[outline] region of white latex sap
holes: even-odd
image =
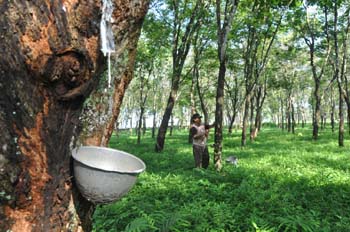
[[[100,26],[101,42],[101,50],[105,57],[107,54],[108,60],[108,87],[112,86],[111,85],[111,67],[110,57],[111,53],[115,52],[115,48],[114,37],[112,29],[113,17],[112,19],[113,8],[114,10],[113,4],[111,0],[102,0],[103,5],[102,10],[102,14]]]

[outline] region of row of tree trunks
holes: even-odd
[[[70,149],[71,140],[77,126],[83,103],[85,99],[97,85],[101,73],[105,65],[105,60],[100,50],[100,37],[101,1],[83,1],[68,0],[64,1],[5,1],[1,3],[0,14],[0,27],[2,31],[0,39],[0,47],[2,54],[0,61],[0,128],[2,132],[0,139],[0,188],[2,192],[0,199],[0,231],[91,231],[91,215],[95,207],[83,200],[75,190],[72,180]],[[116,8],[114,27],[121,27],[125,24],[129,25],[128,30],[133,31],[140,26],[147,9],[147,1],[113,1]]]

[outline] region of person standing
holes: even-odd
[[[190,129],[190,133],[193,139],[193,154],[196,168],[204,168],[206,169],[209,165],[209,154],[207,145],[207,141],[209,132],[209,130],[212,126],[202,124],[201,121],[202,116],[197,113],[192,116],[191,120],[192,124]]]

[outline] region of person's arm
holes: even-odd
[[[209,125],[205,125],[205,129],[208,130],[212,128],[214,128],[216,123],[214,122],[213,124]]]

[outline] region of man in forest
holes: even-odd
[[[201,119],[202,117],[197,113],[192,116],[191,120],[192,124],[190,129],[190,133],[193,139],[193,154],[196,168],[207,168],[209,164],[209,154],[207,145],[207,141],[209,132],[209,129],[213,127],[214,126],[205,125],[201,124]]]

